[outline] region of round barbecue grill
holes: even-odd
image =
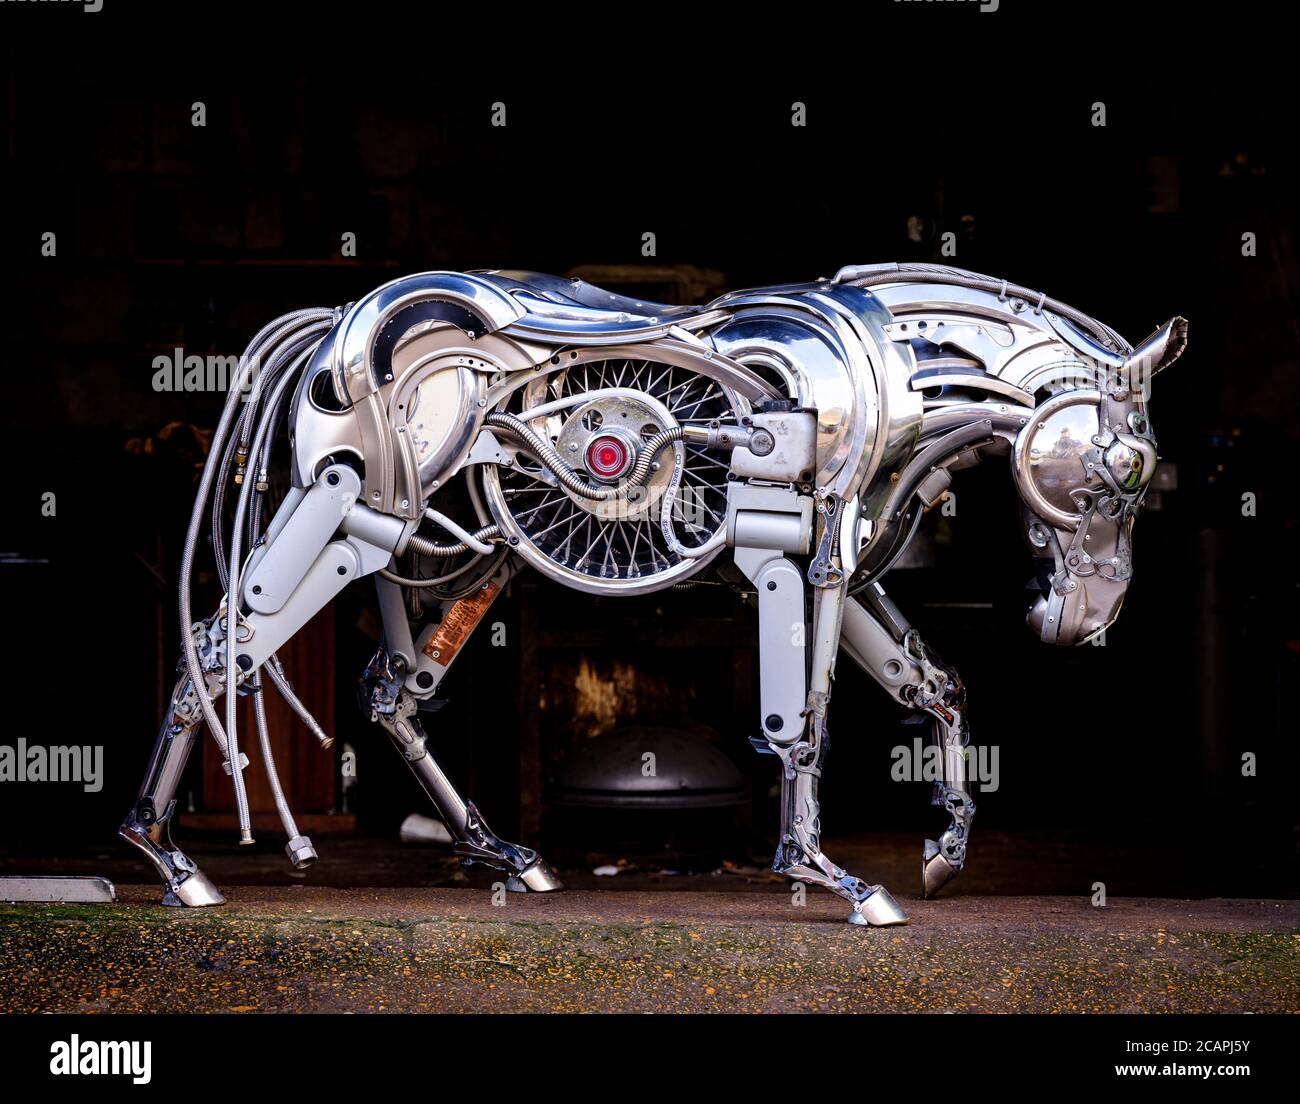
[[[590,740],[573,750],[557,773],[551,797],[552,805],[615,810],[674,810],[731,808],[749,801],[749,783],[734,763],[707,739],[708,730],[632,725]]]

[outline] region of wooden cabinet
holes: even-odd
[[[302,832],[352,831],[355,827],[353,816],[336,814],[336,746],[325,750],[269,683],[264,688],[269,735],[275,761],[288,803]],[[288,641],[278,654],[298,696],[330,735],[335,732],[335,612],[331,604]],[[205,733],[202,745],[201,796],[197,795],[198,810],[182,816],[187,827],[235,829],[234,791],[214,742]],[[239,701],[239,748],[251,761],[244,775],[254,830],[280,830],[280,822],[263,765],[251,697]],[[224,716],[224,698],[218,704],[219,715]]]

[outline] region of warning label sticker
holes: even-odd
[[[446,613],[442,621],[422,649],[425,655],[444,667],[448,666],[475,628],[499,592],[499,585],[490,583],[468,597],[457,601]]]

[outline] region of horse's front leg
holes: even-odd
[[[828,744],[827,712],[841,628],[841,610],[847,598],[844,583],[814,589],[811,621],[806,621],[807,583],[804,574],[777,550],[738,549],[735,562],[755,583],[759,612],[760,664],[763,737],[752,741],[760,749],[775,754],[782,763],[780,839],[772,869],[799,881],[822,886],[851,903],[850,923],[862,926],[883,926],[907,923],[908,917],[884,886],[870,884],[840,868],[821,850],[819,784]]]
[[[781,794],[781,840],[772,869],[796,880],[820,885],[848,901],[853,906],[848,918],[851,924],[862,926],[887,926],[908,923],[907,915],[884,886],[870,884],[840,868],[821,850],[818,787],[826,745],[824,722],[814,716],[807,740],[777,751],[783,766]]]
[[[897,700],[929,717],[940,754],[941,778],[936,779],[931,803],[947,810],[950,823],[938,841],[926,839],[923,853],[922,880],[923,896],[930,897],[949,881],[964,867],[971,827],[976,808],[967,787],[966,750],[969,740],[964,686],[954,670],[944,664],[928,650],[878,584],[871,584],[846,605],[843,632],[843,649]]]
[[[493,833],[474,804],[461,795],[431,753],[417,714],[419,702],[433,696],[446,672],[510,576],[510,564],[501,564],[464,597],[442,601],[436,619],[414,639],[399,588],[387,579],[378,579],[379,604],[384,626],[384,643],[362,677],[363,701],[372,721],[384,729],[434,806],[455,841],[455,850],[466,864],[482,864],[510,875],[506,886],[513,891],[548,892],[564,888],[548,863],[530,848],[500,839]]]

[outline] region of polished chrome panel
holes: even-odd
[[[1018,435],[1013,454],[1013,470],[1021,495],[1036,514],[1062,527],[1074,527],[1082,515],[1073,492],[1097,481],[1098,476],[1087,469],[1086,453],[1094,447],[1092,438],[1098,433],[1099,393],[1094,391],[1069,391],[1055,397],[1036,410],[1033,422]]]
[[[444,302],[461,307],[479,323],[473,334],[491,333],[516,321],[526,313],[513,297],[483,279],[452,272],[428,272],[397,279],[376,289],[353,306],[343,318],[332,337],[322,349],[331,367],[339,395],[356,400],[380,388],[384,382],[371,360],[377,337],[387,322],[404,309],[421,303]]]

